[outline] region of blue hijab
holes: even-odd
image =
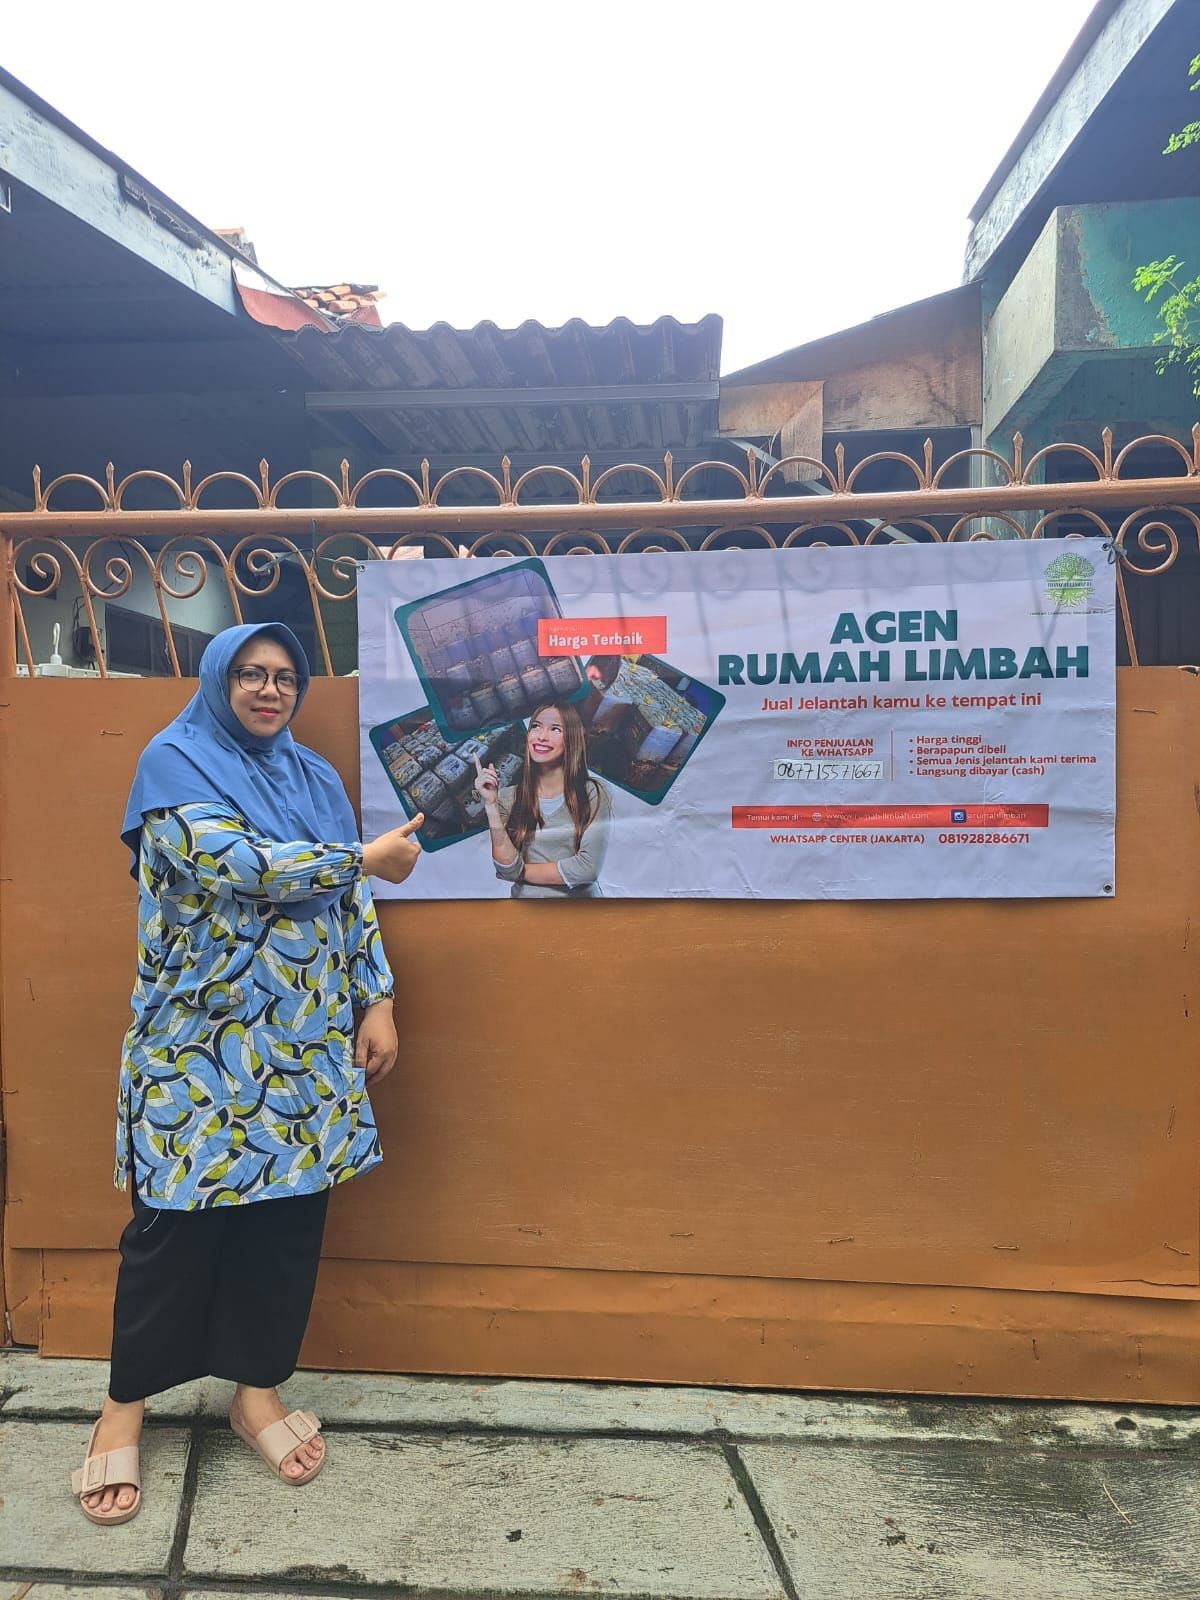
[[[235,656],[249,640],[263,634],[281,643],[291,656],[300,682],[295,708],[299,709],[311,680],[302,646],[290,629],[279,623],[238,625],[222,631],[206,647],[199,663],[199,690],[181,713],[149,742],[138,763],[121,830],[122,839],[132,853],[131,873],[136,876],[144,814],[193,802],[216,802],[237,811],[254,831],[276,842],[309,841],[342,845],[359,839],[357,824],[339,775],[322,756],[295,741],[288,727],[264,738],[251,733],[239,723],[228,701],[228,674]],[[287,903],[289,916],[305,921],[322,913],[340,898],[341,890]]]

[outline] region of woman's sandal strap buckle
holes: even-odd
[[[255,1440],[255,1447],[281,1476],[283,1463],[302,1445],[307,1443],[316,1436],[320,1428],[319,1420],[311,1413],[293,1411],[283,1418],[260,1431]]]
[[[136,1489],[141,1488],[139,1446],[124,1446],[86,1458],[83,1468],[72,1471],[72,1492],[79,1496],[95,1493],[111,1485],[129,1485]]]

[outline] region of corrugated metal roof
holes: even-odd
[[[328,332],[310,327],[274,336],[311,376],[313,391],[422,391],[461,394],[461,405],[344,408],[335,424],[346,438],[348,421],[390,453],[427,455],[615,449],[664,449],[695,444],[718,433],[717,397],[698,399],[649,398],[616,405],[575,398],[569,404],[521,404],[520,390],[718,383],[723,325],[720,316],[710,315],[695,323],[682,323],[668,315],[644,326],[621,317],[601,327],[574,318],[557,328],[530,321],[506,330],[487,320],[467,330],[440,323],[421,331],[397,323],[378,329],[349,324]],[[471,390],[513,390],[511,404],[471,406]]]

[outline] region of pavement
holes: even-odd
[[[232,1594],[311,1600],[402,1595],[412,1600],[609,1595],[646,1600],[1196,1600],[1200,1597],[1200,1411],[564,1383],[300,1372],[286,1388],[287,1400],[322,1416],[330,1453],[323,1474],[300,1490],[276,1481],[225,1424],[230,1386],[206,1380],[151,1401],[143,1443],[144,1509],[129,1525],[99,1530],[85,1520],[69,1490],[107,1374],[103,1362],[40,1359],[28,1351],[0,1351],[0,1600],[212,1600]]]

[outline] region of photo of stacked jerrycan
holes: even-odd
[[[538,706],[550,700],[565,702],[583,699],[589,691],[577,658],[570,656],[543,657],[539,651],[539,621],[562,618],[561,607],[542,562],[531,559],[505,563],[504,572],[493,572],[396,609],[395,618],[424,689],[435,720],[447,740],[462,739],[531,715]]]
[[[371,729],[369,737],[409,819],[424,811],[425,820],[417,836],[424,850],[435,851],[487,830],[483,802],[475,790],[475,757],[482,765],[495,764],[502,787],[516,784],[523,766],[525,729],[522,723],[510,723],[467,739],[448,741],[433,718],[430,707],[425,706]]]
[[[580,708],[586,730],[589,769],[652,804],[660,802],[724,704],[724,695],[654,657],[594,657],[585,667],[590,689],[587,703]]]

